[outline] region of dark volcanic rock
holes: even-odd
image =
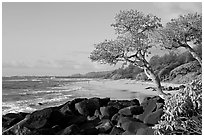
[[[65,121],[64,116],[55,108],[44,108],[46,109],[36,111],[30,114],[30,115],[27,121],[26,122],[25,126],[30,129],[35,129],[46,128],[50,128],[55,125],[60,125],[64,126],[65,125],[67,121]]]
[[[99,98],[90,98],[92,99],[85,100],[75,104],[75,109],[82,115],[86,116],[90,115],[88,116],[93,116],[95,112],[95,110],[100,108]]]
[[[119,111],[118,113],[125,116],[129,116],[142,114],[144,111],[142,106],[129,106],[131,107],[127,107],[120,110]]]
[[[145,123],[151,125],[157,124],[161,117],[163,113],[163,110],[161,109],[158,110],[152,113],[145,117],[144,122]]]
[[[6,129],[12,126],[25,118],[25,116],[29,113],[25,113],[21,112],[16,114],[14,113],[9,113],[5,115],[2,116],[2,125],[3,129]]]
[[[126,131],[121,134],[123,135],[134,135],[136,134],[128,131]]]
[[[121,134],[125,131],[123,129],[118,127],[114,126],[111,131],[110,134],[111,135],[123,135]]]
[[[74,135],[79,134],[80,130],[78,126],[74,124],[72,124],[72,125],[64,129],[57,134],[64,135]]]
[[[96,126],[96,130],[97,128],[99,132],[102,133],[106,133],[110,132],[113,126],[112,122],[108,119],[103,119],[100,124],[101,125]]]
[[[142,128],[138,129],[136,135],[154,135],[154,130],[150,127],[145,127],[147,128]]]
[[[71,101],[66,102],[66,103],[61,106],[60,105],[60,110],[59,111],[64,115],[69,115],[73,113],[77,113],[79,112],[75,110],[75,104],[82,101],[87,100],[86,98],[77,98]]]
[[[100,106],[102,106],[100,107],[107,106],[109,101],[110,101],[110,98],[101,98],[99,104],[100,102]]]
[[[131,117],[125,117],[121,116],[118,122],[118,126],[119,126],[124,129],[124,130],[134,134],[136,134],[137,130],[138,129],[144,127],[146,127],[146,125],[137,119],[135,119]]]
[[[2,122],[3,130],[2,134],[6,135],[10,134],[17,135],[17,134],[24,135],[82,135],[105,135],[109,134],[114,135],[133,135],[137,134],[140,135],[153,134],[153,129],[147,126],[152,126],[157,123],[163,113],[164,100],[158,96],[153,97],[148,97],[140,104],[137,99],[129,100],[110,100],[110,98],[92,98],[88,99],[84,98],[79,98],[69,101],[64,104],[57,107],[51,107],[36,111],[30,114],[26,113],[9,114],[2,116]]]
[[[76,124],[77,125],[82,124],[87,122],[87,118],[84,116],[79,116],[81,115],[77,116],[74,116],[69,119],[67,120],[69,120],[68,122],[69,126],[71,124]]]
[[[117,113],[114,115],[113,116],[111,119],[111,122],[115,125],[117,125],[119,118],[120,120],[120,115],[121,114]]]
[[[136,105],[139,106],[140,104],[138,100],[136,99],[132,99],[134,100],[112,100],[108,102],[108,106],[112,106],[118,109],[121,109],[127,107]]]
[[[99,133],[98,129],[95,128],[96,124],[95,122],[89,122],[85,123],[79,126],[80,130],[80,134],[85,135],[97,135]]]
[[[110,119],[112,116],[118,112],[118,109],[112,106],[108,106],[106,107],[100,107],[100,111],[102,116],[102,118],[106,118]]]
[[[163,101],[164,100],[159,97],[155,97],[149,98],[149,97],[145,99],[141,104],[142,107],[143,105],[144,113],[138,116],[138,120],[139,118],[142,122],[144,120],[146,116],[150,114],[154,111],[156,111],[157,105],[156,103],[162,103]]]

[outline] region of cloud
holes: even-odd
[[[3,62],[2,65],[3,68],[31,68],[32,66],[31,65],[21,61],[13,61],[9,62]]]

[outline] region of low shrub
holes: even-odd
[[[201,135],[202,133],[202,80],[198,79],[189,84],[186,88],[172,95],[167,97],[165,100],[164,113],[161,119],[158,124],[154,126],[156,136],[157,135]]]

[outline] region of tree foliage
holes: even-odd
[[[201,58],[190,45],[191,44],[198,46],[201,46],[202,42],[202,15],[197,13],[192,14],[182,15],[177,18],[178,19],[173,19],[169,22],[166,25],[166,27],[160,30],[160,36],[162,37],[158,37],[160,42],[163,44],[161,45],[168,49],[173,49],[181,47],[188,49],[195,59],[196,58],[199,62],[201,65],[202,63]]]
[[[120,11],[120,13],[116,15],[115,19],[115,23],[110,26],[113,26],[115,30],[118,35],[117,39],[113,40],[105,40],[105,41],[95,45],[96,46],[95,50],[91,53],[90,58],[93,61],[97,61],[101,63],[115,64],[119,61],[128,62],[133,63],[133,64],[138,66],[143,67],[148,63],[145,58],[150,53],[149,50],[153,45],[151,43],[151,39],[155,29],[161,27],[160,19],[155,16],[148,14],[149,15],[144,15],[144,14],[136,10],[130,10],[126,11]]]
[[[154,45],[153,40],[154,42],[155,37],[154,37],[156,29],[160,28],[162,26],[159,18],[150,14],[146,15],[143,14],[143,13],[136,10],[128,10],[126,11],[120,11],[120,13],[116,15],[115,19],[115,23],[110,26],[113,26],[118,36],[117,39],[113,40],[105,40],[105,41],[95,45],[95,50],[91,53],[90,58],[92,61],[96,61],[102,63],[115,64],[119,62],[120,61],[127,63],[128,62],[133,64],[144,69],[145,74],[151,79],[153,80],[156,85],[158,90],[157,90],[159,94],[167,95],[162,91],[159,77],[155,74],[148,62],[147,63],[146,57],[150,54],[150,50]]]

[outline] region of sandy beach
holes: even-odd
[[[141,101],[147,96],[153,96],[157,95],[157,92],[156,91],[152,91],[152,89],[145,89],[148,87],[154,87],[154,83],[150,82],[145,82],[132,80],[124,79],[117,80],[103,79],[100,79],[96,80],[92,80],[85,82],[81,82],[75,83],[79,86],[83,88],[81,89],[87,89],[78,91],[78,93],[85,97],[93,96],[102,97],[109,97],[112,99],[122,99],[120,100],[127,99],[132,99],[136,98]],[[163,83],[162,82],[162,86],[166,87],[171,86],[173,87],[177,87],[181,84]],[[173,93],[177,91],[175,91],[165,91],[163,92]]]

